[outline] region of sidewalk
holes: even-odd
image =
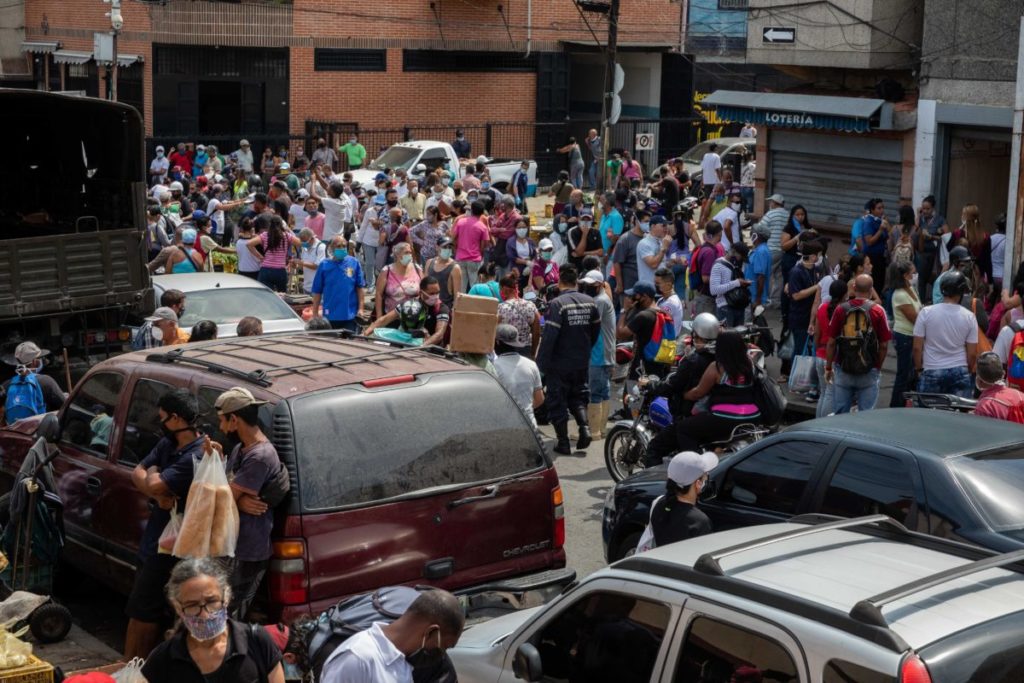
[[[54,667],[59,667],[66,675],[78,671],[89,671],[108,666],[121,660],[121,653],[117,652],[75,624],[67,636],[62,642],[46,645],[33,642],[33,654]]]

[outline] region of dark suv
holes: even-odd
[[[817,513],[850,517],[882,513],[919,532],[971,543],[1002,552],[1024,549],[1024,426],[977,416],[933,410],[898,408],[829,417],[800,423],[736,453],[725,456],[713,472],[701,508],[710,516],[715,531],[781,521],[798,514]],[[662,465],[622,481],[607,495],[603,524],[606,559],[614,561],[630,554],[648,521],[651,501],[665,492],[666,468]]]
[[[436,348],[411,348],[329,332],[243,338],[126,354],[96,365],[79,383],[60,412],[61,454],[54,463],[70,541],[65,555],[77,567],[125,592],[131,587],[137,547],[152,504],[132,487],[129,474],[160,438],[156,402],[166,391],[183,386],[199,398],[204,431],[220,440],[213,401],[230,386],[244,386],[270,403],[261,409],[261,425],[291,473],[293,491],[277,510],[272,559],[266,582],[267,615],[275,618],[322,610],[342,597],[385,585],[427,583],[454,590],[500,581],[523,587],[572,577],[565,564],[562,498],[557,476],[538,436],[509,395],[492,376]],[[0,431],[0,491],[9,491],[39,417]]]

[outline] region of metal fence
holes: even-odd
[[[221,154],[226,155],[238,148],[238,141],[244,138],[249,141],[257,164],[266,146],[276,151],[282,146],[286,146],[292,159],[300,154],[311,155],[318,138],[324,138],[334,150],[346,142],[352,133],[357,133],[360,142],[373,158],[396,142],[422,140],[454,141],[457,130],[462,130],[471,145],[471,156],[481,155],[499,159],[534,159],[538,165],[538,178],[541,185],[550,184],[561,170],[568,168],[568,155],[557,151],[573,137],[580,143],[585,159],[590,160],[583,140],[590,129],[600,129],[598,120],[580,119],[556,123],[500,122],[461,125],[449,124],[432,126],[422,125],[387,128],[363,128],[351,122],[306,121],[305,135],[228,133],[205,135],[164,135],[146,140],[150,159],[156,144],[163,144],[169,154],[177,142],[184,141],[216,145]],[[630,151],[648,174],[660,163],[685,151],[697,141],[703,119],[695,118],[645,119],[624,120],[612,127],[609,142],[610,153]],[[653,136],[653,150],[636,150],[636,141],[639,134]]]

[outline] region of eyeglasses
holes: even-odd
[[[224,607],[224,603],[223,598],[214,598],[200,603],[181,604],[181,610],[184,615],[194,617],[198,616],[205,610],[207,614],[212,614],[220,610]]]

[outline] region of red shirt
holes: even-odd
[[[823,359],[827,359],[827,346],[828,342],[831,337],[830,330],[830,320],[828,316],[828,309],[831,303],[827,302],[821,304],[816,314],[817,318],[817,324],[820,331],[819,336],[819,342],[816,351],[816,357]]]
[[[882,306],[875,304],[869,310],[869,316],[874,330],[877,336],[880,347],[890,341],[892,337],[885,312]],[[838,305],[830,321],[828,332],[830,338],[841,338],[846,319],[846,315],[842,305]],[[865,303],[865,299],[854,298],[847,302],[852,308],[861,306]],[[881,357],[876,367],[881,368]]]
[[[997,385],[983,391],[978,399],[974,414],[1001,420],[1024,424],[1024,393],[1004,385]]]
[[[183,172],[191,173],[193,163],[192,165],[194,155],[190,156],[188,152],[180,153],[175,149],[168,157],[171,168],[175,166],[179,166]]]

